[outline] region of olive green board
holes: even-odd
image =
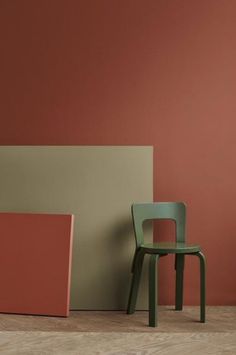
[[[0,146],[0,211],[11,212],[74,213],[75,219],[72,264],[71,309],[112,310],[126,309],[131,278],[131,270],[133,255],[135,248],[135,241],[131,216],[131,204],[139,202],[153,202],[153,148],[149,146]],[[139,294],[137,309],[147,309],[147,265],[145,265]],[[151,242],[152,234],[151,228],[146,240]],[[55,244],[55,254],[58,248]]]

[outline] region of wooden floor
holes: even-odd
[[[21,355],[48,354],[70,355],[75,354],[83,355],[96,354],[127,354],[132,355],[137,354],[141,355],[150,354],[166,354],[170,355],[183,354],[193,355],[218,354],[236,355],[236,307],[207,307],[207,323],[203,324],[199,322],[199,307],[185,307],[182,312],[175,312],[172,307],[160,307],[159,318],[159,324],[157,328],[148,328],[148,312],[137,312],[133,315],[127,315],[123,312],[99,311],[85,311],[71,312],[70,318],[64,318],[0,314],[0,354],[17,354]]]

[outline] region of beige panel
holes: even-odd
[[[134,202],[153,201],[153,147],[73,146],[1,146],[0,151],[0,211],[60,213],[75,213],[75,222],[72,275],[71,309],[94,309],[101,310],[124,309],[126,306],[131,277],[130,270],[134,249],[134,238],[130,210],[130,205]],[[142,309],[147,307],[147,284],[145,279],[141,285],[138,307]]]

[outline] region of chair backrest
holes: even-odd
[[[147,220],[164,219],[174,220],[176,225],[176,242],[185,242],[185,235],[186,213],[186,205],[182,202],[157,202],[155,203],[133,204],[131,208],[136,241],[136,245],[137,247],[141,246],[144,242],[143,227],[143,222]]]

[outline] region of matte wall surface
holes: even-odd
[[[126,309],[131,275],[131,267],[135,246],[135,241],[131,217],[131,203],[145,201],[153,201],[153,147],[146,147],[61,147],[8,147],[0,147],[0,211],[13,212],[71,213],[75,215],[72,268],[71,309],[96,309],[106,310]],[[147,305],[147,278],[144,278],[139,299],[139,308],[144,309]],[[55,253],[51,254],[51,264],[57,259],[57,253],[61,249],[54,236]],[[152,233],[148,233],[147,238],[152,237]]]
[[[160,201],[184,200],[188,206],[188,241],[200,243],[207,257],[207,304],[236,304],[236,284],[233,277],[236,267],[235,251],[236,245],[235,230],[236,173],[235,160],[236,102],[235,98],[236,86],[236,0],[49,0],[0,0],[0,68],[1,72],[0,91],[0,115],[1,119],[0,144],[25,145],[154,145],[154,199]],[[199,304],[197,260],[188,257],[186,265],[185,304]],[[166,258],[161,263],[160,283],[161,287],[160,302],[170,304],[174,302],[173,262]],[[161,230],[167,230],[166,224]]]

